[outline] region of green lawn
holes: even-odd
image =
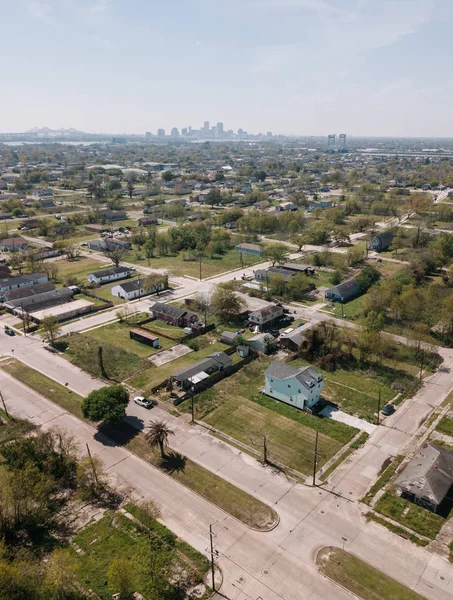
[[[382,376],[371,377],[368,371],[359,369],[353,370],[338,369],[332,372],[328,372],[317,367],[324,377],[324,386],[322,392],[322,396],[334,403],[339,405],[344,411],[349,413],[371,421],[375,419],[374,414],[377,410],[377,406],[379,390],[381,390],[381,406],[393,399],[397,393],[388,386]],[[302,359],[296,359],[289,364],[296,367],[305,366],[310,363]]]
[[[150,448],[145,439],[144,434],[124,421],[113,428],[102,427],[103,433],[125,448],[133,452],[146,461],[163,471],[169,476],[243,522],[247,525],[260,529],[266,529],[276,522],[277,516],[274,510],[265,504],[199,465],[167,448],[167,456],[163,460],[157,450]],[[76,416],[82,419],[81,408],[81,397],[31,368],[18,361],[12,361],[6,365],[2,365],[3,369],[17,379]]]
[[[200,266],[198,261],[183,261],[185,253],[182,252],[177,255],[168,256],[151,259],[149,265],[152,268],[166,269],[168,272],[177,276],[190,276],[198,279],[200,274]],[[236,269],[241,269],[241,263],[240,254],[233,249],[222,255],[215,258],[205,257],[202,260],[202,279],[209,277],[228,271]],[[148,262],[142,251],[143,258],[139,261],[136,257],[137,249],[135,248],[124,257],[124,261],[140,265],[148,266]],[[243,264],[244,268],[263,262],[264,258],[243,254]]]
[[[81,335],[90,339],[96,344],[102,344],[106,343],[110,344],[114,341],[115,345],[120,347],[129,353],[132,353],[144,358],[151,356],[162,350],[168,349],[174,345],[172,341],[162,337],[159,338],[161,348],[157,349],[147,345],[131,339],[129,333],[134,327],[133,323],[129,324],[125,323],[116,322],[92,330]]]
[[[425,598],[361,560],[353,555],[336,547],[328,547],[318,552],[316,562],[321,572],[343,587],[347,589],[353,594],[365,600],[425,600]]]
[[[155,552],[161,552],[161,543],[164,551],[174,553],[176,560],[177,568],[185,572],[189,585],[195,585],[202,582],[209,568],[209,561],[202,555],[189,546],[179,542],[174,534],[158,522],[154,522],[150,531],[133,522],[129,518],[118,512],[108,512],[102,519],[87,526],[76,535],[73,541],[77,548],[81,548],[82,552],[74,552],[74,556],[79,564],[78,578],[86,589],[92,589],[104,600],[111,600],[113,591],[108,588],[108,574],[111,563],[116,559],[125,559],[131,561],[131,568],[136,575],[135,590],[147,595],[153,591],[149,589],[150,576],[142,569],[138,568],[141,559],[149,547],[153,547]],[[160,544],[156,544],[156,539],[160,539]]]
[[[398,496],[394,490],[387,490],[375,505],[375,510],[380,513],[407,527],[417,533],[431,539],[435,539],[441,528],[446,522],[445,518]]]
[[[58,280],[63,283],[64,278],[71,275],[76,277],[84,284],[88,285],[88,281],[87,277],[90,273],[108,268],[108,265],[88,257],[81,257],[75,260],[69,260],[66,258],[58,260],[54,263],[58,266]]]
[[[453,436],[453,419],[448,417],[443,417],[438,424],[436,428],[436,431],[451,436]]]
[[[143,325],[143,327],[149,330],[164,334],[177,340],[183,339],[186,335],[183,330],[183,328],[172,326],[162,321],[158,320],[153,320]],[[157,296],[156,299],[157,302]]]
[[[69,344],[65,353],[65,357],[81,368],[94,375],[102,378],[102,374],[99,361],[99,347],[102,346],[103,350],[103,360],[105,371],[110,379],[117,381],[121,381],[147,368],[149,363],[144,357],[137,353],[142,351],[138,342],[133,342],[138,345],[134,352],[127,350],[120,344],[116,343],[115,338],[109,338],[109,335],[102,334],[102,327],[99,334],[97,329],[83,334],[75,333],[60,339]]]
[[[358,431],[341,423],[326,419],[318,418],[259,393],[258,389],[264,385],[264,376],[269,360],[262,358],[252,362],[237,373],[223,380],[195,397],[195,408],[196,418],[201,420],[260,452],[263,444],[262,434],[267,435],[268,455],[270,460],[278,461],[303,473],[309,474],[312,464],[316,430],[320,431],[319,442],[319,468],[347,443]],[[189,404],[185,403],[180,407],[182,411],[190,409]]]

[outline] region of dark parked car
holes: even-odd
[[[15,336],[15,331],[11,329],[7,328],[9,329],[5,329],[5,333],[9,336]]]
[[[394,413],[395,411],[395,407],[391,404],[387,404],[381,411],[381,412],[384,416],[388,416]]]

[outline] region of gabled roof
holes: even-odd
[[[250,315],[261,315],[261,317],[265,317],[274,314],[283,312],[281,307],[271,304],[260,309],[252,311]]]
[[[187,311],[178,307],[167,304],[166,303],[156,302],[150,308],[151,311],[161,313],[171,317],[177,319],[181,318]]]
[[[28,244],[27,240],[21,236],[15,236],[17,237],[3,239],[1,242],[2,246],[8,246],[23,245]]]
[[[25,283],[45,277],[47,279],[46,275],[42,273],[33,273],[31,274],[25,274],[17,276],[13,276],[7,277],[0,279],[0,287],[3,287],[11,285],[15,285]]]
[[[355,279],[351,279],[329,289],[325,292],[330,294],[334,293],[341,296],[346,293],[351,293],[360,292],[361,288],[359,283]]]
[[[280,380],[291,379],[295,379],[307,389],[309,389],[315,384],[319,383],[323,379],[321,374],[313,367],[309,366],[298,368],[293,367],[287,364],[277,361],[272,361],[265,373],[266,378],[267,376]]]
[[[55,290],[55,286],[52,282],[48,281],[43,283],[37,284],[27,287],[18,288],[4,292],[4,296],[5,302],[36,295],[41,293]]]
[[[431,444],[425,444],[419,452],[410,462],[405,468],[397,479],[396,484],[406,492],[415,494],[416,497],[428,499],[431,502],[438,505],[442,502],[453,483],[453,453]]]
[[[101,278],[117,274],[128,273],[129,273],[129,268],[127,267],[115,267],[108,269],[95,272],[94,272],[89,275],[93,275],[97,278]]]

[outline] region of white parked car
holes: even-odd
[[[142,396],[138,396],[134,398],[134,401],[136,404],[145,408],[152,408],[153,404],[154,403],[150,400],[148,400],[144,397]]]

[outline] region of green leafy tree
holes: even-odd
[[[108,581],[108,586],[112,594],[119,594],[118,600],[131,600],[135,591],[137,576],[135,566],[131,560],[124,558],[117,558],[112,561],[109,567],[107,575]]]
[[[212,313],[225,321],[236,320],[245,307],[245,301],[232,290],[219,284],[211,298]]]
[[[378,313],[374,311],[370,311],[366,317],[365,328],[367,332],[372,333],[372,332],[376,333],[382,331],[384,327],[385,323],[385,319],[383,313],[381,312]]]
[[[121,385],[114,385],[100,388],[91,392],[87,397],[83,399],[81,405],[83,416],[95,422],[103,422],[107,424],[115,424],[121,422],[126,415],[126,411],[129,401],[129,393],[125,387]]]
[[[282,264],[287,261],[288,257],[288,247],[282,244],[271,244],[266,247],[263,256],[268,259],[269,259],[272,265],[278,264]]]
[[[55,318],[54,316],[50,315],[44,317],[41,322],[40,326],[40,330],[45,341],[53,345],[56,339],[61,328],[61,326]]]

